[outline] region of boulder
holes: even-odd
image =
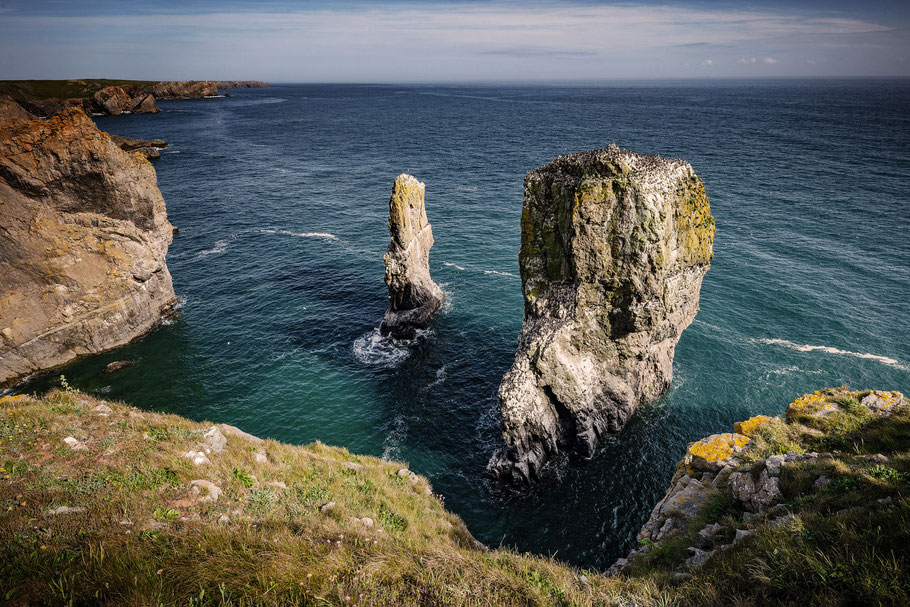
[[[131,111],[134,105],[128,94],[120,86],[109,86],[100,89],[93,94],[91,98],[92,109],[98,112],[113,115],[118,115],[125,111]]]
[[[501,422],[506,447],[491,460],[489,468],[495,475],[523,483],[534,477],[547,459],[562,450],[590,458],[601,435],[620,430],[637,405],[658,398],[671,384],[674,349],[683,329],[690,324],[698,310],[700,285],[711,261],[715,226],[702,182],[685,161],[636,154],[613,146],[603,149],[563,156],[525,176],[519,261],[524,299],[524,321],[515,360],[499,387]]]

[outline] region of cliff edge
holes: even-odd
[[[62,365],[80,355],[96,353],[127,343],[153,329],[177,302],[164,258],[173,235],[152,165],[141,154],[125,152],[80,110],[72,107],[45,121],[12,119],[0,127],[0,297],[0,385],[34,372]]]
[[[712,258],[714,223],[702,182],[685,161],[635,154],[615,146],[561,157],[525,175],[522,218],[522,240],[519,261],[524,299],[524,321],[515,360],[499,388],[502,429],[507,448],[492,458],[489,469],[498,476],[522,483],[534,478],[548,458],[562,450],[590,457],[601,434],[618,431],[638,404],[658,398],[671,384],[674,349],[683,329],[690,324],[698,310],[700,285]]]
[[[443,292],[429,275],[429,252],[434,243],[431,226],[428,222],[425,207],[425,185],[411,175],[401,174],[395,180],[389,204],[389,217],[388,224],[391,240],[384,258],[385,264],[385,279],[388,289],[389,305],[380,328],[382,335],[390,335],[396,338],[414,338],[417,329],[426,328],[432,317],[443,301]]]

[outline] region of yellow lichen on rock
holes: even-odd
[[[786,418],[790,420],[802,415],[812,415],[824,410],[837,406],[829,402],[825,395],[820,391],[816,391],[811,394],[805,394],[796,399],[787,407],[786,414]]]
[[[769,423],[773,418],[769,416],[761,415],[756,415],[744,421],[734,423],[734,432],[748,437],[752,436],[762,427]]]
[[[713,435],[692,443],[688,446],[686,454],[681,463],[687,472],[692,472],[698,470],[708,470],[717,469],[723,461],[740,452],[752,440],[747,436],[737,433],[722,433]]]

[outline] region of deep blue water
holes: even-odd
[[[361,453],[405,460],[432,483],[480,540],[559,557],[583,566],[604,567],[629,548],[635,533],[663,493],[686,444],[756,413],[779,414],[796,395],[822,387],[843,384],[910,391],[910,81],[764,81],[697,83],[631,83],[609,86],[373,86],[293,85],[237,91],[232,98],[162,102],[159,115],[97,118],[100,128],[123,135],[166,139],[171,145],[155,164],[171,220],[180,229],[167,257],[177,292],[184,301],[179,319],[132,346],[76,363],[62,371],[75,387],[150,409],[236,424],[249,432],[295,443],[319,440]],[[700,313],[677,346],[674,387],[660,402],[641,408],[623,432],[606,443],[591,462],[557,462],[540,483],[523,491],[504,490],[487,480],[483,470],[498,441],[496,387],[512,360],[523,313],[517,264],[523,173],[560,155],[615,143],[638,152],[684,158],[703,177],[717,224],[714,262],[703,284]],[[448,303],[429,334],[407,348],[385,348],[371,336],[386,306],[382,256],[387,243],[387,202],[393,178],[407,170],[427,184],[427,209],[436,240],[430,270],[448,294]],[[99,374],[105,363],[126,357],[139,363],[115,375]],[[40,377],[25,387],[47,385]]]

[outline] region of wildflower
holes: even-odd
[[[159,569],[156,573],[157,575],[161,575],[163,573],[163,569]]]
[[[45,545],[41,545],[40,548],[42,550],[46,550],[47,547]]]
[[[309,572],[307,575],[307,578],[311,578],[312,576],[311,572],[310,574]]]

